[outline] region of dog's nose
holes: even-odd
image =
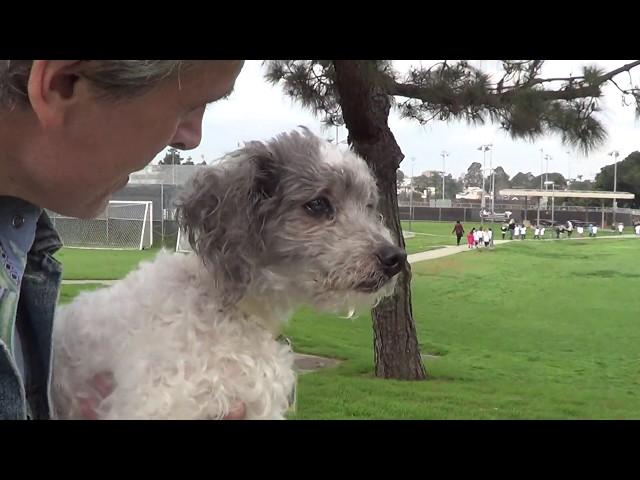
[[[385,273],[390,277],[394,276],[396,274],[401,270],[403,265],[406,260],[406,252],[397,246],[391,245],[385,245],[377,250],[375,254],[379,260]]]

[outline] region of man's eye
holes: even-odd
[[[328,216],[332,215],[333,211],[331,204],[327,198],[323,197],[319,197],[308,202],[303,206],[309,214],[315,216],[321,216],[323,215]]]

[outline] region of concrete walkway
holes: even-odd
[[[469,249],[466,243],[464,245],[456,246],[446,246],[442,248],[408,255],[407,258],[410,264],[427,260],[431,260],[459,253],[475,251],[475,248]],[[494,246],[513,241],[511,240],[494,240]]]

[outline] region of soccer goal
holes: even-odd
[[[176,245],[176,252],[183,253],[192,253],[193,251],[188,241],[188,237],[180,227],[178,230]]]
[[[64,246],[68,247],[98,249],[135,249],[140,250],[151,247],[153,243],[153,205],[151,201],[120,201],[112,200],[101,214],[92,219],[81,219],[65,216],[52,212],[48,212],[52,221],[62,240]]]

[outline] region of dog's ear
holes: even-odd
[[[269,154],[252,156],[250,160],[253,164],[255,173],[255,178],[254,185],[256,194],[262,199],[272,198],[276,193],[279,183],[280,176],[273,157]]]
[[[266,151],[257,153],[245,148],[236,156],[218,166],[211,167],[193,177],[180,194],[176,203],[180,228],[185,232],[193,249],[210,269],[217,281],[217,287],[226,299],[232,302],[239,301],[253,277],[255,269],[265,251],[265,246],[262,236],[262,227],[271,210],[278,187],[278,174],[273,157]]]

